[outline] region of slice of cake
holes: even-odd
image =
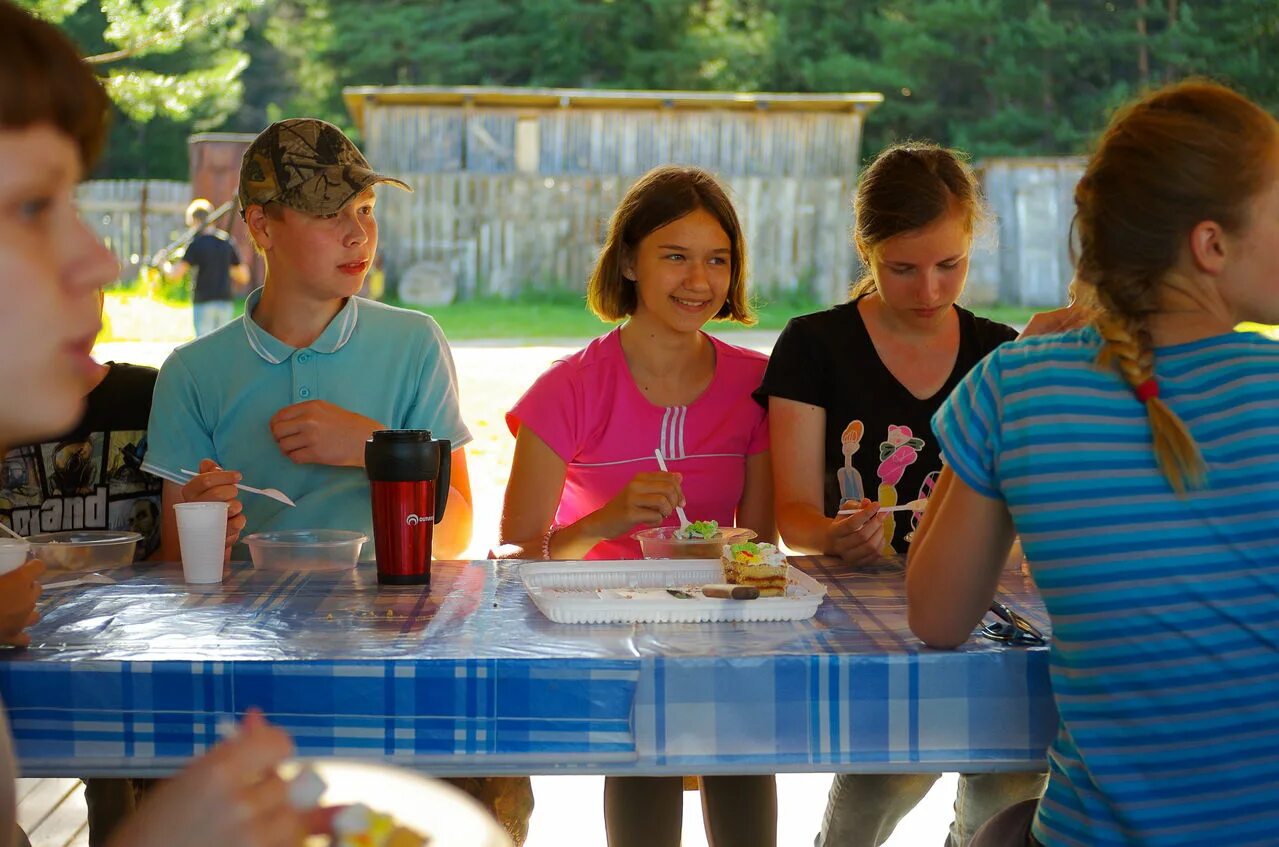
[[[761,597],[784,596],[786,591],[788,566],[784,557],[778,548],[772,544],[747,541],[723,547],[722,562],[726,581],[731,584],[748,585],[758,588]]]

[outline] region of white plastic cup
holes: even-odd
[[[23,565],[28,559],[30,547],[29,543],[0,534],[0,575],[8,573]]]
[[[213,584],[222,582],[228,513],[228,502],[193,502],[174,505],[178,530],[184,578],[188,584]]]

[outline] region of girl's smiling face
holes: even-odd
[[[657,320],[674,330],[682,332],[697,331],[720,311],[727,298],[732,272],[732,252],[730,238],[716,218],[704,209],[697,208],[680,218],[650,232],[623,261],[623,274],[637,289],[636,318]]]

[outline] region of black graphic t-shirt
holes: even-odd
[[[771,395],[821,407],[826,410],[824,504],[826,516],[834,517],[842,500],[867,498],[884,506],[904,504],[930,495],[942,468],[941,456],[931,429],[931,417],[968,371],[997,346],[1018,336],[1013,328],[979,317],[959,307],[960,345],[953,371],[936,395],[920,400],[903,387],[880,360],[854,301],[790,320],[774,346],[762,385],[753,396],[764,406]],[[921,515],[912,511],[885,515],[885,541],[896,553],[904,554]]]
[[[58,438],[9,450],[0,466],[0,519],[23,536],[76,529],[108,529],[137,531],[143,536],[135,554],[139,560],[151,554],[159,545],[162,480],[139,470],[146,447],[146,431],[157,370],[148,367],[111,363],[107,377],[88,395],[85,415],[73,430]]]

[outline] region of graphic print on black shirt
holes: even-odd
[[[140,470],[146,447],[146,432],[156,372],[153,368],[112,364],[106,378],[88,397],[85,415],[73,430],[56,439],[11,449],[0,465],[0,519],[23,536],[77,529],[107,529],[136,531],[144,537],[137,547],[137,559],[145,558],[159,546],[162,481]]]
[[[931,397],[918,399],[899,383],[879,358],[854,301],[817,313],[791,319],[775,344],[762,385],[753,396],[765,406],[770,395],[822,407],[825,411],[823,503],[826,516],[834,517],[842,500],[867,498],[887,507],[930,496],[943,465],[931,428],[930,418],[967,372],[998,345],[1016,337],[1016,330],[957,308],[960,330],[959,350],[952,372],[940,390]],[[885,552],[905,553],[920,513],[885,514]]]

